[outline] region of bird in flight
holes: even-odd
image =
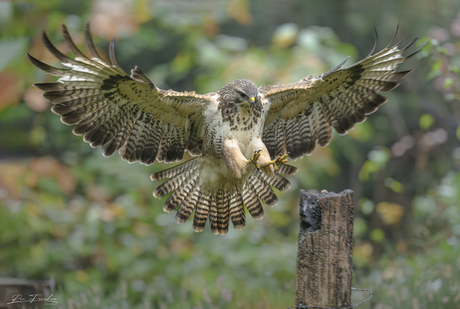
[[[398,86],[399,80],[412,71],[396,71],[397,67],[418,52],[423,46],[408,55],[403,55],[415,41],[400,49],[400,41],[374,54],[375,46],[365,59],[342,70],[344,62],[327,72],[315,77],[311,75],[291,84],[258,87],[250,80],[240,79],[230,82],[216,92],[201,94],[159,89],[137,65],[129,75],[122,70],[117,60],[113,39],[109,47],[110,64],[100,56],[94,45],[88,24],[85,30],[85,44],[91,56],[87,57],[75,45],[65,25],[62,26],[63,37],[76,58],[68,57],[55,48],[43,30],[42,39],[47,48],[66,68],[57,68],[46,64],[27,54],[30,61],[40,69],[59,78],[56,82],[33,84],[46,92],[42,95],[53,104],[52,111],[60,116],[63,124],[74,125],[73,133],[80,136],[93,147],[101,146],[103,155],[110,156],[117,150],[123,160],[151,165],[156,161],[169,163],[182,161],[185,150],[195,157],[174,167],[150,175],[153,182],[167,179],[154,190],[153,195],[159,199],[172,192],[162,208],[167,212],[177,209],[176,217],[177,223],[184,223],[194,211],[193,228],[196,232],[203,231],[208,220],[213,234],[226,234],[231,220],[235,229],[243,229],[246,209],[254,219],[261,219],[264,214],[262,203],[273,206],[279,201],[272,187],[282,191],[290,188],[290,183],[283,175],[294,175],[298,169],[285,163],[311,153],[316,146],[325,147],[331,142],[333,127],[340,134],[346,134],[356,123],[360,123],[388,99],[377,93],[387,92]]]

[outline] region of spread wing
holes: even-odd
[[[53,104],[52,111],[61,116],[61,121],[68,125],[76,125],[72,132],[77,135],[83,135],[85,141],[93,147],[102,146],[102,151],[105,156],[111,156],[117,149],[123,159],[130,162],[138,161],[147,165],[159,161],[170,162],[182,160],[184,151],[188,150],[192,155],[200,155],[202,147],[201,133],[203,119],[202,110],[212,103],[213,93],[201,95],[192,92],[183,92],[167,91],[157,88],[137,66],[131,72],[131,77],[120,68],[116,58],[114,40],[110,44],[109,52],[110,64],[103,60],[95,49],[89,30],[89,24],[86,28],[86,45],[92,57],[88,58],[74,44],[64,24],[62,30],[66,42],[76,57],[72,59],[63,54],[52,45],[44,31],[42,34],[44,43],[48,49],[67,69],[56,68],[43,63],[27,54],[30,61],[48,74],[61,77],[54,83],[38,83],[34,85],[45,91],[43,96]]]
[[[346,134],[355,124],[365,121],[367,115],[372,113],[388,99],[377,93],[390,91],[399,85],[398,80],[412,71],[406,71],[396,72],[397,67],[418,52],[423,46],[406,56],[402,54],[417,40],[415,40],[403,48],[399,48],[400,41],[389,48],[391,43],[381,51],[372,55],[375,45],[370,54],[363,60],[345,69],[340,69],[346,60],[338,66],[328,72],[316,77],[310,76],[292,84],[269,86],[262,92],[270,107],[265,122],[263,134],[263,139],[272,159],[281,154],[289,153],[290,159],[295,159],[305,154],[310,154],[317,144],[322,147],[326,146],[330,143],[332,136],[331,126],[340,134]]]

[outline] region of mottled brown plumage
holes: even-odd
[[[109,63],[102,59],[94,46],[88,25],[86,29],[85,42],[91,57],[87,57],[75,46],[65,25],[62,29],[65,41],[76,57],[73,59],[63,54],[52,45],[44,31],[42,35],[45,46],[67,69],[52,67],[28,55],[29,59],[34,65],[48,73],[60,77],[56,83],[38,83],[34,85],[45,91],[44,96],[53,104],[52,111],[60,116],[63,123],[75,126],[73,133],[80,136],[93,147],[101,146],[103,155],[109,156],[118,151],[123,160],[151,165],[155,162],[177,162],[182,160],[185,151],[198,157],[169,169],[153,174],[150,178],[155,181],[167,180],[154,189],[153,196],[161,198],[172,192],[163,207],[166,213],[177,209],[176,217],[177,223],[184,223],[194,212],[193,227],[195,231],[203,231],[208,220],[214,234],[227,234],[230,219],[235,229],[242,229],[245,225],[245,209],[256,219],[261,219],[264,213],[262,202],[272,207],[279,201],[272,188],[282,191],[290,188],[289,180],[278,174],[293,175],[298,169],[285,164],[285,154],[294,159],[311,153],[317,145],[324,147],[330,143],[333,127],[340,134],[345,134],[357,123],[363,122],[367,115],[375,111],[387,99],[377,93],[390,91],[399,85],[399,80],[411,71],[396,72],[397,66],[415,54],[419,49],[406,56],[402,55],[414,42],[400,50],[399,42],[376,53],[347,68],[341,69],[344,63],[317,77],[309,76],[293,84],[257,87],[253,82],[243,79],[232,81],[217,92],[201,95],[194,92],[180,92],[158,89],[137,65],[128,76],[121,68],[116,57],[114,39],[109,46]]]

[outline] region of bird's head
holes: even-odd
[[[248,109],[254,106],[257,102],[259,100],[258,95],[258,89],[256,85],[252,81],[245,79],[239,79],[231,82],[226,85],[218,92],[222,99],[222,101],[232,105],[237,105],[244,109]]]

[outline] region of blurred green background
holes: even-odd
[[[460,83],[460,6],[457,0],[390,0],[386,1],[344,0],[339,1],[249,0],[222,1],[200,0],[66,1],[65,0],[0,2],[0,276],[33,279],[54,279],[57,284],[56,296],[61,308],[283,308],[294,305],[298,221],[298,189],[340,191],[349,188],[355,191],[354,275],[353,286],[374,290],[375,298],[359,308],[460,308]],[[31,83],[55,81],[26,61],[25,51],[46,63],[59,66],[39,38],[43,28],[61,51],[69,53],[60,34],[60,24],[67,24],[77,44],[84,50],[82,30],[89,20],[97,47],[105,54],[112,38],[116,36],[118,59],[126,72],[138,64],[160,88],[203,93],[217,90],[230,81],[239,78],[249,78],[257,84],[287,83],[325,72],[350,55],[349,65],[365,57],[374,45],[374,26],[379,32],[378,51],[390,41],[397,24],[407,43],[417,36],[430,44],[401,68],[415,71],[403,79],[400,87],[388,94],[389,102],[346,136],[336,135],[331,145],[293,163],[301,169],[291,180],[293,189],[280,194],[280,204],[266,211],[265,219],[258,221],[248,218],[247,227],[241,231],[230,230],[226,236],[213,236],[208,227],[203,233],[193,233],[190,222],[177,226],[173,214],[163,213],[163,200],[157,200],[151,194],[157,184],[149,180],[149,174],[166,168],[161,164],[146,166],[126,163],[116,155],[104,159],[100,149],[92,149],[61,122]],[[352,295],[354,304],[368,296],[357,292]]]

